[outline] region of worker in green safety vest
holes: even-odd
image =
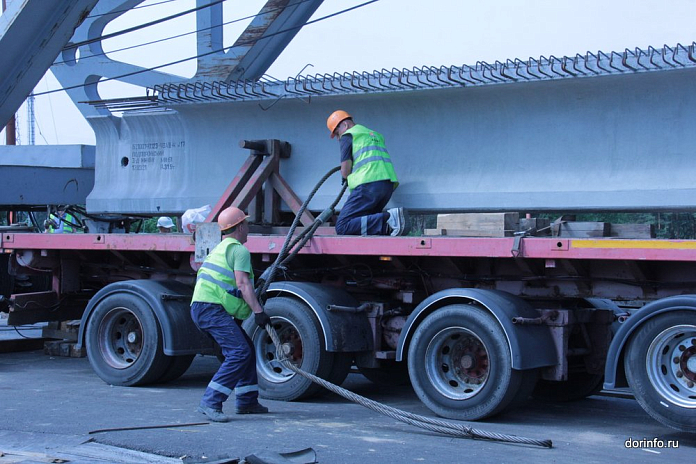
[[[257,299],[254,290],[250,253],[243,245],[247,239],[249,229],[244,212],[235,207],[228,207],[219,214],[218,223],[224,239],[208,255],[198,272],[191,304],[191,317],[198,328],[212,336],[221,348],[224,360],[217,372],[209,383],[197,410],[214,422],[227,422],[231,418],[222,412],[223,403],[234,393],[237,414],[252,414],[267,413],[268,409],[259,403],[255,353],[252,341],[241,327],[242,321],[254,314],[255,323],[264,330],[270,319]]]
[[[66,206],[58,206],[55,214],[50,212],[48,219],[45,221],[46,233],[74,233],[78,224],[76,218],[71,214],[66,211]]]
[[[342,110],[337,110],[328,117],[327,124],[331,138],[338,137],[341,156],[341,174],[350,191],[349,197],[341,209],[335,228],[338,235],[390,235],[394,236],[405,235],[409,228],[407,213],[403,208],[394,208],[383,211],[399,183],[382,135],[364,126],[354,123],[351,115]]]

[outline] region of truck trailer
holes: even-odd
[[[86,199],[86,211],[95,217],[179,214],[191,207],[211,204],[211,212],[193,235],[128,233],[113,221],[94,221],[88,233],[50,234],[3,231],[0,244],[10,275],[44,276],[50,288],[26,293],[8,292],[9,325],[81,319],[74,350],[86,353],[97,375],[109,384],[128,386],[171,381],[184,373],[196,354],[216,355],[216,347],[190,320],[189,305],[198,267],[221,237],[214,220],[230,204],[248,211],[253,228],[247,244],[260,275],[283,249],[291,217],[299,212],[301,225],[289,239],[312,227],[316,231],[281,269],[265,296],[265,307],[291,361],[306,371],[339,385],[353,367],[374,382],[397,384],[410,382],[421,401],[436,415],[459,420],[480,420],[535,399],[564,401],[584,398],[604,388],[630,387],[644,411],[668,427],[696,432],[696,279],[696,240],[614,237],[607,231],[567,235],[574,223],[563,219],[547,224],[516,212],[651,211],[693,210],[691,122],[696,115],[695,45],[467,65],[308,76],[275,81],[262,74],[296,31],[287,24],[304,24],[321,2],[269,2],[249,30],[255,40],[267,34],[285,40],[260,49],[240,42],[245,54],[230,54],[228,65],[199,56],[200,73],[184,83],[155,70],[123,78],[148,88],[144,98],[100,99],[95,75],[112,78],[127,74],[106,57],[110,64],[102,69],[87,61],[108,19],[119,16],[121,1],[100,0],[67,44],[53,70],[75,99],[97,134],[93,188]],[[472,213],[513,219],[514,227],[505,226],[492,236],[422,231],[405,237],[335,235],[324,213],[341,189],[338,179],[323,185],[306,211],[302,206],[323,174],[335,165],[338,155],[323,129],[323,120],[336,108],[349,109],[359,120],[384,132],[401,182],[391,203],[422,214]],[[243,326],[254,342],[262,397],[290,401],[310,397],[321,388],[283,367],[266,332],[248,321]],[[9,209],[23,209],[23,200],[12,197]],[[79,47],[81,60],[68,61]]]

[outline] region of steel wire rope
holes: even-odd
[[[186,15],[222,3],[227,0],[213,0],[211,3],[181,12],[162,18],[121,30],[82,41],[68,44],[61,50],[69,50],[93,43],[112,38],[142,29]]]
[[[299,29],[307,25],[313,24],[351,11],[381,0],[370,0],[363,3],[307,22],[301,25],[292,27],[268,34],[256,39],[234,44],[233,46],[242,46],[253,45],[258,42],[265,39]],[[120,75],[101,79],[99,83],[115,80],[136,75],[185,62],[191,60],[223,52],[232,47],[223,47],[214,50],[193,56],[152,67],[146,68]],[[85,83],[60,88],[34,94],[34,96],[38,96],[85,87],[91,85],[96,85],[93,83]]]
[[[297,240],[290,247],[290,241],[299,223],[311,200],[319,189],[328,178],[336,172],[340,170],[340,165],[333,168],[323,176],[315,186],[301,206],[296,215],[286,236],[283,246],[280,251],[274,262],[258,279],[256,292],[257,298],[263,301],[267,290],[274,278],[278,269],[285,261],[288,256],[289,252],[297,242]],[[307,239],[298,247],[291,254],[293,258],[311,236],[311,234],[305,233],[313,227],[314,232],[317,227],[328,219],[345,191],[346,186],[344,185],[339,195],[329,208],[324,211],[316,218],[311,227],[302,232],[299,236]]]
[[[290,362],[286,357],[282,349],[282,344],[272,324],[266,324],[265,329],[271,338],[276,348],[276,354],[277,360],[290,370],[347,399],[396,420],[434,432],[456,437],[530,445],[552,448],[552,441],[535,439],[480,430],[458,423],[419,415],[378,403],[304,371]],[[335,167],[322,177],[302,205],[296,216],[286,237],[284,244],[275,261],[262,275],[259,279],[257,290],[257,297],[263,302],[265,294],[273,279],[278,268],[293,258],[302,246],[298,246],[294,251],[287,253],[292,247],[287,244],[292,237],[302,215],[308,206],[312,198],[321,186],[331,176],[341,168]],[[315,221],[313,225],[319,222],[324,215],[333,210],[340,200],[347,187],[344,183],[342,190],[332,205],[323,212]],[[313,232],[305,234],[302,244],[311,238]]]
[[[466,438],[532,445],[541,447],[552,448],[552,440],[542,440],[480,430],[454,422],[431,418],[411,413],[379,403],[357,394],[302,370],[287,360],[282,350],[282,345],[278,336],[271,324],[267,324],[266,329],[276,347],[276,356],[283,365],[294,372],[351,401],[355,402],[367,408],[401,422],[435,432],[461,438]]]
[[[289,4],[284,7],[273,8],[257,14],[235,19],[213,26],[202,28],[187,32],[159,39],[105,52],[95,53],[79,58],[80,61],[101,56],[105,56],[108,54],[115,53],[162,42],[198,33],[199,32],[210,30],[257,17],[280,9],[298,5],[311,0],[301,0],[295,3]],[[77,58],[59,61],[55,61],[53,65],[72,63],[74,63],[79,60]],[[175,0],[167,0],[171,2]]]

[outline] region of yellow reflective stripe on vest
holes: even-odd
[[[246,319],[251,313],[251,307],[244,301],[241,291],[237,286],[233,265],[227,262],[227,254],[230,247],[243,247],[240,242],[228,236],[213,249],[199,269],[193,295],[192,302],[205,302],[223,305],[227,313],[239,319]],[[253,284],[253,271],[248,274]]]
[[[394,189],[398,185],[398,181],[394,169],[391,158],[385,145],[383,136],[377,132],[360,125],[355,125],[344,132],[352,136],[352,167],[351,172],[347,177],[348,187],[351,190],[362,184],[384,180],[390,180],[394,185]]]
[[[209,262],[204,262],[201,266],[201,268],[204,268],[212,270],[219,273],[236,280],[236,277],[233,271],[231,271],[228,269]]]
[[[391,164],[392,162],[390,158],[387,158],[380,155],[375,155],[361,160],[357,163],[353,165],[353,169],[355,169],[356,170],[370,162],[377,162],[377,161]],[[385,151],[386,153],[386,150],[382,150]],[[369,148],[371,147],[366,147]]]

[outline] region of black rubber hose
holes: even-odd
[[[327,179],[336,172],[340,170],[340,165],[326,173],[313,189],[298,211],[287,234],[282,248],[273,264],[262,273],[258,280],[256,291],[257,298],[263,303],[265,300],[265,295],[268,288],[274,279],[278,269],[286,259],[292,247],[290,246],[292,237],[299,223],[301,218],[315,194]],[[301,234],[304,240],[303,245],[312,235],[318,226],[316,219],[313,224]],[[346,189],[345,184],[339,195],[332,204],[331,211],[337,205]],[[301,247],[300,245],[290,259],[295,256]],[[320,217],[324,217],[325,210]],[[314,230],[311,230],[313,226]]]

